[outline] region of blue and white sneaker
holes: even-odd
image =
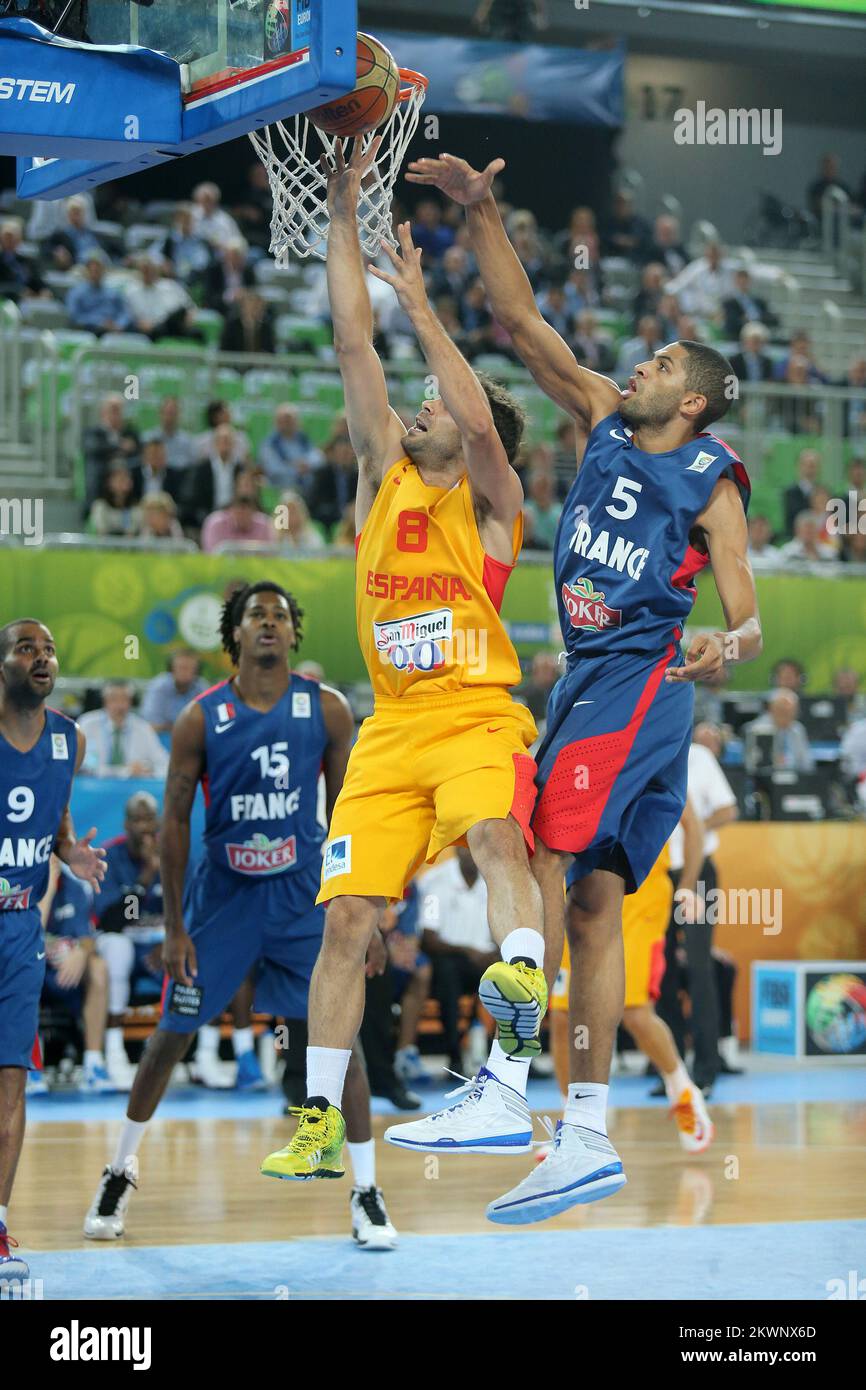
[[[29,1268],[25,1261],[10,1252],[10,1247],[17,1250],[18,1242],[8,1235],[5,1224],[0,1221],[0,1282],[13,1280],[22,1281],[28,1279],[30,1273]]]
[[[104,1063],[87,1063],[83,1070],[82,1076],[78,1086],[80,1092],[88,1094],[115,1094],[117,1089],[109,1076]]]
[[[44,1096],[50,1094],[50,1089],[43,1071],[30,1070],[28,1074],[25,1087],[25,1094],[28,1099],[37,1096]]]
[[[237,1061],[236,1089],[246,1091],[259,1091],[267,1089],[267,1084],[263,1075],[256,1052],[252,1049],[241,1054]]]
[[[509,1225],[527,1224],[551,1218],[578,1204],[586,1204],[611,1195],[627,1183],[621,1160],[607,1137],[582,1125],[565,1124],[560,1120],[555,1128],[551,1150],[522,1182],[487,1207],[486,1216],[492,1222]]]
[[[477,1076],[447,1094],[446,1098],[462,1094],[464,1098],[452,1106],[416,1121],[389,1127],[384,1136],[387,1142],[410,1150],[436,1152],[503,1154],[520,1154],[531,1150],[532,1121],[526,1100],[516,1091],[503,1083],[483,1066]]]
[[[394,1070],[402,1082],[408,1087],[419,1084],[424,1086],[432,1081],[431,1073],[423,1066],[418,1046],[410,1045],[397,1050],[394,1060]]]

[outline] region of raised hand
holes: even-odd
[[[369,270],[371,274],[394,288],[401,306],[410,317],[428,308],[428,301],[421,268],[422,251],[414,246],[411,236],[410,223],[398,224],[397,231],[402,257],[386,242],[382,241],[382,248],[394,266],[394,274],[389,274],[370,264]]]
[[[336,141],[332,162],[324,152],[320,158],[320,165],[327,178],[328,209],[331,215],[354,216],[357,206],[359,192],[364,178],[372,168],[382,137],[376,136],[364,151],[362,138],[355,138],[349,161],[345,161],[345,141]]]
[[[483,171],[476,170],[463,159],[444,153],[435,158],[421,158],[410,162],[407,167],[406,180],[413,183],[435,187],[459,204],[467,205],[481,201],[489,194],[494,179],[505,167],[505,161],[500,158],[493,159]]]
[[[94,826],[85,836],[80,838],[69,852],[66,861],[68,867],[76,877],[85,882],[98,894],[100,890],[99,883],[106,875],[106,851],[102,848],[94,848],[90,843],[98,832]]]

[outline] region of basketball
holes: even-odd
[[[289,0],[271,0],[266,14],[265,29],[267,46],[269,54],[276,55],[283,53],[287,46],[291,28],[291,20]]]
[[[357,40],[357,85],[353,92],[307,112],[310,122],[320,130],[333,136],[346,137],[363,135],[382,125],[393,113],[399,92],[400,80],[398,67],[391,53],[380,42],[368,35],[359,32]]]

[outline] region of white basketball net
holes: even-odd
[[[250,140],[266,168],[274,200],[270,249],[278,267],[287,268],[291,257],[326,259],[329,222],[327,203],[327,179],[319,161],[324,152],[331,162],[338,139],[315,128],[305,114],[299,114],[250,134]],[[395,245],[391,227],[391,206],[395,182],[416,127],[428,84],[420,74],[401,69],[401,90],[392,115],[383,126],[362,137],[365,151],[376,135],[383,137],[377,155],[360,191],[358,207],[359,237],[363,253],[375,259],[383,239]]]

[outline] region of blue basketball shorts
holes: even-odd
[[[314,863],[294,871],[258,880],[215,865],[206,857],[200,860],[187,883],[184,898],[184,925],[197,950],[197,975],[192,987],[165,980],[160,1029],[190,1034],[220,1015],[244,981],[254,971],[255,1011],[291,1018],[306,1018],[309,984],[324,931],[324,907],[315,907],[322,865],[317,855]]]
[[[629,894],[641,885],[681,817],[687,794],[688,752],[691,740],[694,694],[691,684],[665,684],[665,668],[680,663],[680,648],[673,642],[663,654],[652,657],[631,654],[585,659],[566,672],[550,693],[545,736],[536,754],[538,795],[531,828],[546,846],[575,855],[568,877],[569,884],[599,868],[622,873]]]
[[[0,1067],[19,1067],[27,1069],[34,1065],[33,1058],[38,1029],[40,999],[46,969],[44,936],[38,909],[0,911]]]

